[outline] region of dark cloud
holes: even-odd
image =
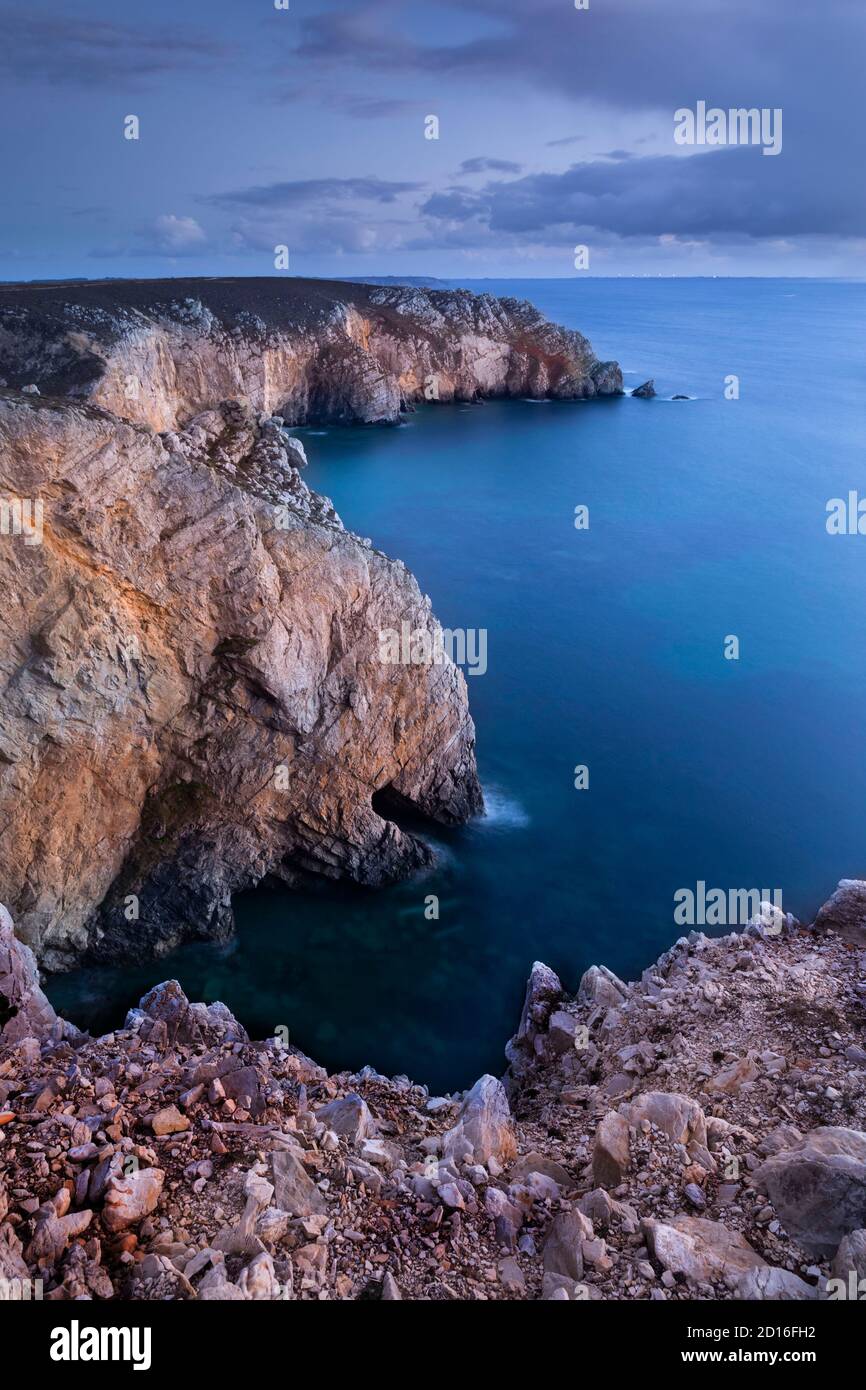
[[[208,71],[223,62],[228,53],[227,47],[207,36],[185,32],[180,26],[132,27],[109,21],[81,20],[61,15],[36,15],[5,8],[0,9],[0,72],[7,81],[44,81],[53,84],[84,86],[133,86],[151,77],[182,71]]]
[[[546,147],[550,148],[555,147],[562,147],[569,146],[587,139],[585,135],[574,135],[545,141]]]
[[[378,98],[362,96],[347,96],[342,99],[340,103],[342,109],[350,115],[366,119],[378,119],[416,112],[422,107],[420,102],[403,98]]]
[[[516,174],[521,171],[521,165],[512,161],[493,157],[476,157],[462,161],[459,170],[459,174],[466,175],[487,172],[511,173]]]
[[[320,204],[344,203],[348,201],[364,201],[382,204],[394,203],[400,195],[420,191],[423,185],[418,183],[383,180],[373,177],[331,178],[286,181],[256,186],[209,196],[201,201],[220,207],[277,210]]]
[[[861,179],[848,186],[814,168],[810,182],[802,186],[786,177],[782,156],[767,159],[757,147],[729,147],[683,156],[649,156],[621,162],[589,162],[577,164],[565,172],[530,175],[520,179],[493,181],[480,190],[433,194],[421,209],[427,217],[445,222],[475,223],[496,233],[542,240],[593,229],[626,237],[656,238],[667,235],[707,238],[738,236],[765,238],[823,234],[858,235],[866,223],[866,193]]]

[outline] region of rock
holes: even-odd
[[[289,1150],[281,1149],[271,1154],[274,1194],[277,1207],[295,1217],[305,1217],[326,1211],[324,1199],[297,1157]]]
[[[576,1281],[582,1280],[584,1266],[581,1242],[593,1239],[594,1232],[590,1220],[577,1209],[557,1215],[551,1224],[543,1248],[543,1264],[545,1272],[565,1276]]]
[[[187,1131],[190,1127],[190,1119],[180,1112],[174,1104],[165,1107],[152,1116],[150,1122],[154,1135],[161,1136]]]
[[[692,1284],[723,1282],[730,1288],[734,1288],[745,1273],[765,1267],[765,1262],[739,1232],[730,1230],[720,1223],[703,1218],[681,1216],[668,1223],[651,1218],[642,1220],[641,1229],[651,1256],[664,1269],[675,1275],[682,1275]]]
[[[68,1206],[68,1192],[63,1190],[63,1198],[47,1202],[39,1208],[34,1234],[25,1252],[25,1258],[28,1263],[40,1266],[53,1266],[59,1261],[70,1241],[87,1229],[92,1221],[93,1212],[89,1210],[68,1214],[64,1214],[64,1207]]]
[[[584,1036],[585,1031],[583,1027],[573,1015],[563,1011],[555,1011],[551,1016],[548,1029],[548,1038],[551,1049],[554,1053],[563,1054],[574,1051],[580,1044]]]
[[[0,1017],[0,1044],[14,1044],[28,1037],[38,1038],[53,1033],[71,1038],[77,1036],[77,1030],[59,1019],[40,987],[37,965],[32,951],[16,938],[11,916],[5,907],[0,903]]]
[[[577,998],[580,1003],[608,1007],[617,1007],[624,1002],[628,994],[628,986],[606,967],[593,965],[584,973],[579,986]]]
[[[379,633],[437,629],[429,602],[405,567],[344,530],[330,503],[305,487],[279,431],[246,408],[216,403],[199,418],[189,400],[177,403],[186,425],[164,437],[86,404],[4,394],[0,400],[0,446],[8,489],[45,500],[45,531],[65,537],[63,545],[0,546],[0,600],[7,615],[0,660],[4,699],[0,801],[0,882],[20,937],[49,968],[68,968],[88,952],[99,961],[164,954],[189,936],[223,940],[233,932],[232,893],[277,869],[291,879],[293,868],[376,887],[431,865],[433,851],[387,815],[395,797],[440,824],[459,824],[483,809],[464,676],[450,660],[406,663],[382,657]],[[193,391],[214,389],[191,366],[184,329],[181,376]],[[182,1000],[195,1025],[210,1033],[229,1021],[195,1007]],[[116,379],[108,394],[122,416],[134,407]],[[133,1010],[129,1026],[159,1035],[148,1000],[148,1022]],[[164,330],[141,319],[139,331],[160,341]],[[19,846],[39,841],[39,855],[23,855]],[[206,357],[213,347],[206,335],[198,343]],[[145,383],[139,402],[156,401]],[[126,359],[123,375],[141,373]],[[174,1040],[189,1036],[182,1021]]]
[[[836,1278],[848,1282],[852,1273],[856,1276],[857,1281],[866,1280],[866,1230],[861,1229],[850,1232],[842,1239],[831,1263],[831,1273]]]
[[[532,966],[526,987],[524,1001],[518,1031],[505,1048],[506,1056],[513,1066],[518,1066],[522,1059],[521,1052],[531,1052],[534,1039],[539,1032],[546,1029],[552,1010],[563,994],[563,987],[557,975],[542,962],[536,961]]]
[[[614,1222],[632,1222],[635,1232],[637,1229],[637,1216],[632,1207],[611,1197],[604,1188],[599,1187],[581,1197],[578,1206],[579,1210],[589,1218],[595,1230],[607,1232]]]
[[[177,980],[171,979],[154,986],[141,1000],[137,1008],[128,1014],[125,1026],[143,1039],[165,1048],[179,1044],[204,1044],[212,1046],[230,1042],[248,1042],[247,1034],[224,1004],[218,1001],[207,1006],[200,1003],[191,1004]]]
[[[759,1075],[759,1070],[753,1057],[749,1055],[732,1063],[711,1078],[707,1085],[707,1091],[734,1095],[738,1094],[741,1088],[750,1086]]]
[[[754,1174],[755,1185],[768,1195],[785,1229],[813,1256],[824,1258],[834,1254],[844,1236],[866,1227],[866,1133],[838,1127],[820,1127],[807,1134],[799,1143],[770,1157]]]
[[[738,1299],[758,1301],[766,1300],[783,1301],[816,1299],[817,1289],[789,1271],[781,1268],[766,1266],[752,1269],[743,1275],[736,1285],[735,1294]]]
[[[508,1292],[520,1296],[524,1295],[526,1290],[526,1279],[517,1261],[514,1257],[509,1256],[501,1261],[499,1267],[499,1278],[503,1288]]]
[[[650,398],[655,397],[656,393],[654,386],[654,381],[650,379],[631,391],[632,397],[641,398]]]
[[[564,1191],[575,1185],[573,1180],[561,1164],[535,1151],[531,1151],[517,1159],[508,1172],[508,1183],[520,1183],[534,1173],[538,1173],[548,1178]]]
[[[316,1112],[316,1120],[339,1136],[344,1137],[352,1144],[358,1144],[364,1139],[378,1136],[378,1129],[366,1103],[357,1093],[351,1093],[345,1097],[332,1101]]]
[[[459,1112],[456,1124],[443,1136],[443,1155],[460,1160],[470,1154],[474,1162],[486,1165],[492,1157],[505,1166],[516,1156],[517,1147],[511,1114],[505,1090],[500,1082],[489,1074],[481,1077],[467,1094]]]
[[[384,1301],[402,1301],[402,1294],[396,1281],[390,1272],[386,1272],[382,1280],[381,1299]]]
[[[703,1110],[695,1101],[678,1093],[658,1092],[645,1092],[629,1104],[626,1110],[628,1123],[637,1128],[645,1119],[661,1130],[674,1142],[688,1146],[696,1144],[705,1149],[707,1142],[706,1121]]]
[[[166,1174],[158,1168],[143,1168],[126,1175],[113,1175],[108,1181],[102,1218],[107,1230],[114,1233],[124,1230],[140,1221],[156,1209]]]
[[[860,946],[866,945],[866,880],[842,879],[832,896],[820,909],[815,919],[814,928],[817,933],[835,932],[844,940]]]
[[[616,1187],[621,1183],[629,1167],[630,1155],[629,1125],[627,1119],[618,1112],[610,1111],[601,1120],[596,1130],[593,1146],[592,1165],[593,1182],[600,1187]]]
[[[236,1283],[244,1298],[253,1301],[265,1301],[279,1299],[283,1293],[276,1277],[273,1260],[267,1252],[261,1252],[239,1273]]]

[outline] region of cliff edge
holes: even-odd
[[[76,282],[0,286],[0,375],[10,387],[36,386],[42,393],[77,397],[160,431],[174,428],[225,399],[244,398],[253,409],[282,417],[288,424],[393,422],[416,402],[523,396],[574,399],[623,394],[619,364],[598,361],[584,335],[552,324],[529,302],[464,291],[272,277],[258,278]]]

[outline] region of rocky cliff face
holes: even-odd
[[[622,393],[622,377],[617,363],[597,361],[584,336],[551,324],[529,303],[490,295],[273,277],[269,279],[182,280],[19,286],[0,288],[0,374],[11,387],[34,385],[44,394],[72,395],[159,430],[173,429],[227,398],[245,398],[253,409],[279,415],[289,423],[395,421],[406,407],[421,400],[454,401],[499,396],[526,396],[577,399]]]
[[[386,1078],[372,1069],[332,1076],[277,1038],[253,1043],[223,1004],[190,1004],[175,980],[154,987],[114,1033],[91,1040],[57,1018],[39,990],[32,955],[14,938],[7,913],[0,907],[0,1280],[42,1280],[42,1296],[53,1299],[330,1300],[857,1300],[866,1274],[866,883],[844,881],[811,928],[792,919],[758,918],[743,933],[715,941],[693,931],[629,985],[601,966],[589,969],[572,997],[549,968],[535,964],[504,1082],[485,1075],[466,1093],[434,1097],[405,1077]]]
[[[231,930],[231,894],[273,872],[289,881],[311,872],[376,886],[429,862],[428,848],[372,809],[375,792],[387,793],[436,821],[456,824],[482,809],[465,681],[450,660],[428,665],[382,664],[377,636],[382,629],[436,629],[429,601],[403,566],[345,530],[328,501],[309,491],[298,473],[304,450],[269,418],[228,402],[161,436],[90,405],[0,391],[0,489],[4,498],[38,500],[44,509],[41,533],[0,535],[0,596],[4,617],[0,656],[0,884],[22,936],[51,968],[71,963],[82,952],[164,952],[187,934],[221,935]]]

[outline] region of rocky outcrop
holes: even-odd
[[[0,653],[0,887],[23,938],[52,969],[74,962],[82,952],[160,954],[190,935],[223,936],[232,928],[231,895],[271,873],[290,883],[310,873],[380,885],[431,862],[428,846],[387,818],[391,801],[446,825],[462,821],[482,809],[464,677],[449,659],[406,665],[381,661],[381,630],[438,629],[428,601],[405,568],[345,529],[328,501],[307,489],[298,470],[304,450],[273,420],[230,401],[161,436],[89,405],[0,391],[0,446],[3,493],[40,502],[45,512],[38,544],[13,533],[0,537],[0,595],[5,617]]]
[[[861,1298],[866,1256],[863,1197],[866,1154],[866,959],[831,929],[804,928],[791,919],[782,928],[756,920],[743,934],[710,941],[699,932],[682,939],[633,985],[618,981],[608,1000],[597,997],[617,978],[595,970],[575,997],[536,962],[505,1083],[485,1075],[467,1093],[430,1097],[425,1088],[372,1070],[331,1076],[297,1050],[274,1039],[253,1043],[223,1004],[190,1004],[176,980],[154,987],[115,1033],[91,1040],[34,1011],[29,1032],[0,1035],[0,1278],[41,1280],[51,1299],[310,1300],[799,1300]],[[39,997],[33,956],[12,942],[20,997]],[[749,1053],[755,1062],[737,1086],[713,1087],[713,1080]],[[621,1149],[607,1141],[610,1171],[598,1173],[599,1135],[616,1133]],[[561,1014],[573,1019],[573,1047],[563,1052]],[[1,918],[0,948],[10,948],[9,918]]]
[[[74,396],[161,431],[176,428],[225,399],[246,399],[254,410],[280,415],[289,423],[394,422],[412,403],[517,396],[578,399],[623,393],[619,365],[597,360],[582,334],[552,325],[528,302],[468,292],[274,277],[266,278],[85,282],[0,288],[0,374],[12,387],[34,387],[43,394]]]

